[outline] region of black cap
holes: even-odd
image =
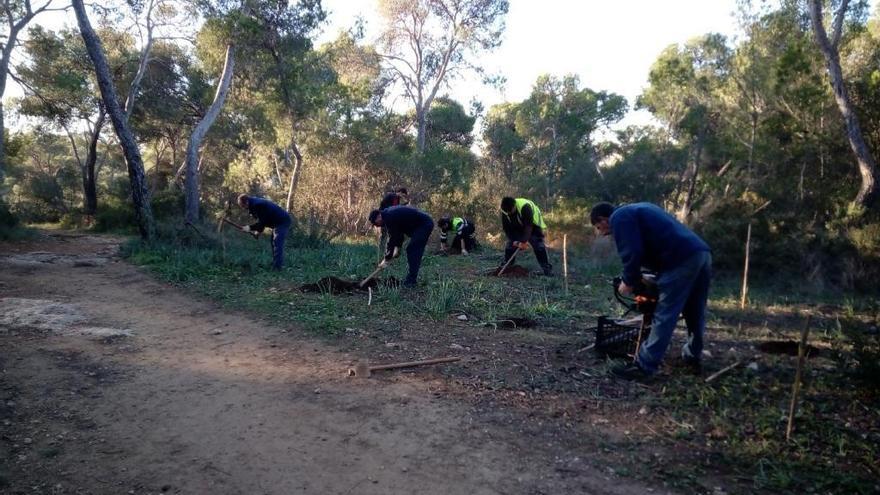
[[[380,210],[376,209],[375,209],[370,212],[368,219],[371,224],[375,225],[375,221],[380,214]]]
[[[591,211],[590,216],[590,220],[592,225],[598,223],[600,217],[609,218],[613,213],[615,208],[611,203],[605,202],[601,202],[594,205]]]
[[[501,210],[505,212],[508,212],[512,210],[515,206],[515,202],[514,198],[510,197],[504,197],[501,202]]]

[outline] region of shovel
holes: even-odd
[[[384,266],[379,266],[369,275],[362,281],[359,284],[359,288],[363,288],[365,284],[375,277],[376,275],[384,269]]]
[[[256,239],[259,237],[260,233],[256,232],[246,232],[242,230],[243,228],[244,227],[232,221],[225,217],[224,218],[223,216],[222,221],[231,225],[235,227],[240,231],[245,233],[249,233]]]
[[[521,250],[518,247],[516,250],[508,260],[501,268],[497,273],[496,276],[501,276],[507,268],[514,260]]]

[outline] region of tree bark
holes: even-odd
[[[82,38],[95,68],[96,76],[106,110],[112,122],[124,154],[128,169],[133,204],[140,234],[143,239],[150,240],[155,236],[155,225],[151,208],[149,191],[146,185],[143,162],[136,140],[127,123],[114,86],[100,40],[93,29],[87,16],[82,0],[72,0],[72,5],[76,15]]]
[[[88,151],[84,168],[84,214],[91,216],[95,215],[97,210],[96,171],[95,167],[97,160],[97,147],[106,116],[105,111],[101,108],[94,130],[90,138]]]
[[[293,202],[293,199],[298,183],[302,168],[303,160],[301,153],[295,141],[291,140],[290,147],[290,152],[292,152],[295,158],[295,160],[291,176],[286,205],[286,210],[290,213]]]
[[[691,173],[682,178],[682,181],[687,180],[687,187],[684,200],[680,208],[678,215],[678,220],[683,223],[687,223],[687,218],[689,217],[694,199],[694,195],[699,174],[702,151],[706,134],[708,130],[704,128],[698,136],[695,144],[695,148],[693,160],[693,165]]]
[[[202,140],[219,114],[231,86],[234,64],[234,47],[231,43],[227,45],[225,61],[223,71],[217,87],[214,100],[203,118],[194,129],[187,146],[185,168],[185,216],[186,220],[193,223],[199,219],[199,175],[198,171],[199,157],[198,151]]]
[[[853,201],[853,205],[862,210],[872,207],[878,197],[878,185],[876,179],[877,164],[866,144],[860,125],[847,91],[840,63],[838,46],[841,35],[843,20],[848,4],[848,0],[842,2],[834,19],[833,25],[832,40],[829,39],[824,26],[821,0],[810,0],[809,5],[810,16],[817,44],[824,56],[831,81],[832,88],[838,108],[846,125],[848,141],[857,161],[862,181],[858,192]]]

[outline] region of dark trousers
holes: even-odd
[[[543,232],[535,229],[528,241],[534,251],[535,257],[545,274],[551,274],[552,266],[549,262],[548,255],[544,241],[544,237]],[[514,240],[508,239],[505,249],[505,253],[504,262],[506,263],[518,248],[513,245]]]
[[[283,253],[285,240],[291,224],[287,224],[281,225],[274,228],[271,240],[273,261],[272,264],[272,268],[276,270],[281,270],[284,258]]]
[[[470,224],[463,228],[460,235],[457,234],[454,238],[451,245],[452,248],[460,248],[464,247],[467,251],[471,251],[475,249],[476,245],[475,228],[474,224]]]
[[[405,285],[416,285],[418,274],[426,245],[433,229],[433,223],[418,229],[413,233],[406,249],[409,271],[404,282]]]

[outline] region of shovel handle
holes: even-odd
[[[382,268],[381,266],[376,268],[373,272],[362,281],[359,283],[359,287],[363,287],[366,283],[376,276],[379,272],[383,270],[383,266]]]
[[[516,250],[498,272],[496,276],[501,276],[507,268],[513,261],[519,253],[521,249],[517,248]]]
[[[225,217],[224,218],[223,216],[222,221],[231,225],[235,227],[240,231],[244,233],[248,233],[253,236],[254,240],[258,238],[260,234],[257,232],[245,232],[241,229],[244,227],[232,221]]]

